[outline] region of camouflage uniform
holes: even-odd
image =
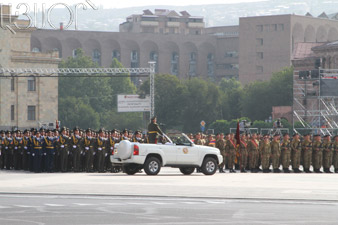
[[[271,157],[272,165],[274,172],[279,172],[280,162],[280,156],[281,154],[280,145],[279,141],[277,141],[273,140],[271,143],[271,151],[272,155]]]
[[[338,173],[338,141],[335,141],[333,145],[334,156],[333,159],[333,163],[335,171],[335,173]]]
[[[333,143],[331,141],[325,140],[323,144],[323,164],[324,172],[329,173],[331,173],[330,168],[332,164],[332,159],[333,147]]]
[[[303,156],[303,167],[305,172],[309,173],[310,172],[309,168],[310,169],[312,158],[312,142],[307,140],[304,140],[301,145],[302,146]]]
[[[313,163],[314,171],[318,173],[320,173],[320,168],[322,167],[323,151],[323,143],[320,141],[315,141],[313,144],[312,148],[313,150]]]
[[[247,147],[247,143],[245,141],[241,140],[240,143],[239,147],[240,159],[240,168],[241,172],[246,172],[245,169],[247,165],[248,153]]]
[[[291,157],[292,169],[297,173],[302,172],[299,169],[301,156],[302,148],[300,140],[298,140],[294,139],[291,143]]]
[[[234,166],[236,154],[236,141],[234,140],[228,140],[226,143],[226,148],[225,146],[226,152],[226,153],[228,156],[228,165],[230,172],[234,172],[233,168]]]
[[[248,143],[247,147],[249,155],[249,166],[252,172],[257,172],[256,168],[257,158],[258,151],[259,145],[258,141],[255,139],[251,139]]]
[[[289,172],[289,169],[291,157],[291,145],[289,140],[283,140],[281,144],[281,152],[282,164],[284,172]]]
[[[267,142],[267,143],[263,141],[260,147],[261,161],[263,172],[269,172],[270,162],[271,151],[271,147],[270,142]]]
[[[219,170],[220,172],[224,172],[224,170],[223,169],[226,164],[225,157],[226,154],[225,149],[225,141],[222,139],[218,139],[216,142],[216,148],[218,148],[219,149],[222,156],[223,156],[223,160],[221,164],[219,166]]]

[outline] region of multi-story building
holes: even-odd
[[[120,24],[120,32],[145,33],[175,34],[185,34],[198,35],[203,33],[205,26],[203,17],[191,16],[188,12],[184,11],[178,13],[174,10],[162,9],[155,9],[154,13],[149,10],[144,10],[142,14],[135,14],[127,17],[126,22]]]
[[[133,29],[128,32],[71,31],[72,30],[37,30],[33,32],[31,43],[31,50],[35,52],[47,52],[53,50],[58,51],[63,60],[69,57],[76,57],[75,53],[77,48],[83,48],[86,54],[101,66],[106,67],[110,66],[113,58],[117,58],[127,68],[148,67],[148,61],[156,61],[156,73],[177,75],[179,78],[186,79],[192,77],[201,77],[217,81],[224,78],[238,77],[238,26],[208,28],[204,28],[203,18],[200,27],[200,32],[191,32],[184,28],[186,32],[182,33],[178,32],[168,33],[165,27],[163,33],[159,32],[157,28],[154,32],[143,32],[139,23],[140,18],[151,13],[146,10],[144,15],[136,15],[130,16],[138,22],[134,22],[130,25]],[[161,10],[156,10],[154,15],[159,20],[165,20],[170,18],[174,15],[178,15],[175,11]],[[186,12],[181,12],[182,16],[178,16],[180,26],[188,26],[192,29],[188,22],[183,22],[196,17],[192,17]],[[163,24],[158,21],[158,26],[167,26],[168,22]],[[127,26],[122,24],[122,27]],[[197,24],[200,22],[193,22]]]
[[[22,129],[32,127],[39,127],[39,124],[46,123],[55,123],[58,117],[58,83],[57,78],[43,78],[35,77],[33,73],[31,77],[20,77],[20,74],[12,74],[12,77],[0,77],[0,129],[11,129],[15,127]],[[28,21],[18,20],[16,16],[10,15],[10,7],[3,5],[1,11],[2,13],[1,17],[4,23],[0,31],[0,64],[2,68],[57,68],[59,61],[57,52],[42,53],[38,52],[31,52],[30,44],[31,38],[31,33],[35,30],[34,28],[24,29],[29,25]],[[5,25],[9,25],[16,33],[12,33]],[[20,29],[13,26],[13,22],[16,22]]]
[[[240,18],[239,29],[239,79],[242,84],[247,84],[253,81],[260,80],[268,80],[274,72],[280,71],[283,67],[287,67],[291,66],[292,54],[297,43],[304,42],[310,43],[313,42],[324,42],[338,40],[338,20],[332,19],[322,15],[317,18],[313,17],[309,14],[305,16],[293,15],[285,15],[265,16]]]

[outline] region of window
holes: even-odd
[[[95,49],[92,54],[92,56],[93,62],[98,63],[96,64],[101,65],[101,54],[99,50],[97,49]]]
[[[78,53],[77,49],[74,49],[72,52],[72,56],[73,58],[77,58]]]
[[[278,31],[284,31],[284,24],[278,24]]]
[[[263,38],[257,38],[256,41],[256,45],[259,46],[263,46]]]
[[[171,61],[171,73],[172,75],[176,75],[177,77],[178,73],[179,60],[179,56],[177,52],[173,52],[172,54]]]
[[[28,106],[28,115],[27,113],[28,117],[28,120],[31,121],[35,121],[36,119],[36,106]]]
[[[278,28],[277,24],[273,24],[270,26],[270,30],[273,31],[277,31]]]
[[[14,91],[15,89],[15,79],[13,76],[11,79],[11,91]]]
[[[197,59],[197,54],[195,52],[191,52],[190,54],[189,67],[189,76],[196,76],[197,67],[196,63]]]
[[[256,28],[257,31],[259,32],[263,32],[263,25],[257,25]]]
[[[15,119],[15,106],[13,105],[11,105],[11,121],[14,121]]]
[[[262,73],[263,73],[263,66],[256,66],[256,72],[257,74]]]
[[[152,61],[156,62],[155,67],[155,73],[158,73],[158,53],[156,51],[152,51],[150,54],[150,61]]]
[[[207,70],[208,76],[213,77],[214,75],[214,55],[211,53],[209,53],[207,57]]]
[[[29,77],[28,80],[28,91],[36,91],[36,78],[34,77]]]
[[[264,27],[264,31],[270,31],[270,24],[265,24]]]
[[[120,60],[120,51],[118,50],[114,50],[112,53],[112,59],[116,58],[119,62]]]
[[[237,58],[238,56],[238,52],[236,51],[230,51],[225,53],[225,58],[229,57],[232,58]]]
[[[139,67],[139,56],[138,51],[134,50],[131,52],[131,68],[135,68]]]
[[[40,49],[36,47],[35,46],[32,50],[32,52],[36,53],[40,52]]]
[[[257,59],[263,59],[263,52],[257,52],[256,55]]]

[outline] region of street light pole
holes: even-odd
[[[149,61],[150,71],[150,93],[151,105],[150,114],[150,118],[154,117],[155,113],[155,70],[156,62],[152,61],[150,63]]]

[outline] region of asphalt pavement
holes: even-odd
[[[0,225],[89,225],[93,224],[100,225],[115,224],[113,225],[146,224],[191,225],[208,224],[273,224],[277,225],[286,224],[304,224],[308,225],[329,224],[337,224],[338,218],[337,210],[338,203],[334,201],[257,200],[245,200],[202,198],[148,197],[128,197],[106,196],[85,196],[79,195],[75,196],[63,195],[41,195],[19,194],[6,194],[0,196]]]

